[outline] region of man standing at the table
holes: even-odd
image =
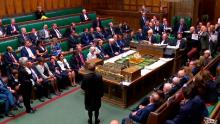
[[[84,76],[82,82],[81,87],[85,92],[85,107],[88,112],[89,118],[88,123],[91,124],[92,124],[92,121],[93,111],[95,111],[95,124],[99,124],[100,122],[100,120],[98,118],[99,114],[99,110],[101,106],[101,98],[104,94],[104,86],[102,78],[102,76],[96,73],[95,72],[95,65],[93,64],[89,64],[87,68],[88,69],[88,73],[85,75]]]

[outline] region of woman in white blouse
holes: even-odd
[[[76,86],[75,77],[75,72],[71,69],[69,64],[67,60],[64,58],[63,54],[59,54],[58,56],[58,60],[57,63],[60,69],[62,75],[68,76],[71,86]]]
[[[87,61],[91,59],[96,59],[97,58],[97,54],[101,53],[100,52],[100,51],[101,50],[97,51],[96,47],[92,46],[91,45],[89,53],[87,55]]]
[[[44,58],[40,57],[38,61],[38,65],[37,63],[36,68],[44,80],[48,80],[50,81],[54,91],[56,95],[60,95],[59,89],[58,88],[57,81],[56,77],[52,74],[50,70],[49,70],[45,67]]]

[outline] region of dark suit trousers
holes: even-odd
[[[24,105],[26,109],[26,111],[30,111],[32,109],[30,104],[30,100],[32,95],[32,86],[31,82],[26,83],[28,82],[25,83],[27,84],[22,84],[21,86],[22,90],[21,88],[21,92],[23,99]]]

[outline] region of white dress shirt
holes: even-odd
[[[27,50],[28,54],[29,57],[33,58],[34,56],[34,55],[31,49],[27,47],[24,48]]]

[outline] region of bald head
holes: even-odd
[[[169,93],[172,88],[172,85],[169,83],[165,83],[163,89],[164,94],[165,94]]]
[[[178,71],[178,76],[179,78],[183,78],[185,75],[185,70],[183,69]]]
[[[109,123],[112,124],[120,124],[118,120],[113,120]]]

